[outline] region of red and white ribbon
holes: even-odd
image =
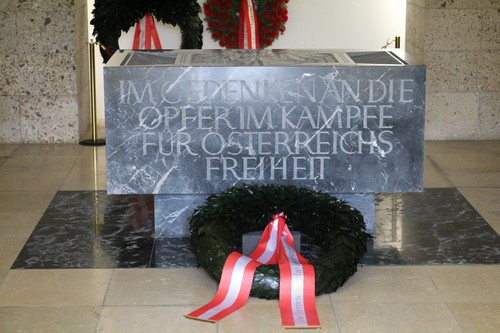
[[[162,49],[161,43],[159,37],[155,24],[153,17],[149,14],[146,14],[145,16],[136,22],[133,44],[133,50],[139,50],[143,49],[148,50],[152,49],[152,42],[154,43],[155,49],[159,50]]]
[[[280,279],[279,302],[283,328],[320,328],[320,322],[316,311],[315,296],[315,278],[313,266],[295,250],[292,235],[286,224],[283,214],[273,216],[272,221],[267,225],[255,250],[248,256],[235,252],[231,253],[226,260],[217,292],[213,300],[204,306],[186,315],[188,318],[214,322],[218,321],[242,307],[248,299],[255,269],[262,264],[278,264],[280,271]]]
[[[240,49],[260,49],[259,36],[259,26],[257,18],[255,5],[253,0],[242,0],[240,5],[239,20],[239,45],[238,45]]]

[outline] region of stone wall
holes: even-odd
[[[499,30],[500,18],[500,0],[407,0],[406,51],[427,65],[426,140],[455,140],[460,139],[475,140],[500,139],[500,34]]]
[[[78,142],[81,130],[89,126],[79,116],[79,106],[84,107],[84,102],[78,103],[78,89],[83,90],[86,85],[79,72],[85,70],[83,50],[87,32],[86,0],[2,0],[0,4],[0,84],[0,143],[49,143]]]
[[[0,143],[48,143],[77,142],[89,124],[87,41],[87,28],[86,0],[0,0]],[[468,139],[500,139],[500,51],[500,0],[407,0],[407,25],[406,50],[428,66],[426,139],[441,140]]]

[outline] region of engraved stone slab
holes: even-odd
[[[328,192],[349,193],[422,191],[425,70],[424,66],[394,65],[357,65],[345,54],[305,51],[279,51],[244,52],[213,50],[209,51],[160,52],[150,55],[136,52],[124,53],[125,61],[105,67],[105,90],[108,193],[209,194],[243,183],[290,184]]]
[[[105,92],[108,194],[155,194],[155,232],[157,237],[188,236],[187,218],[208,195],[242,184],[289,184],[327,192],[342,197],[363,213],[369,231],[373,230],[374,192],[413,192],[422,190],[425,89],[425,66],[407,64],[388,51],[353,52],[301,50],[189,50],[154,52],[125,51],[116,53],[105,67]]]

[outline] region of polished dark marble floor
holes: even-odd
[[[63,191],[57,193],[13,265],[12,269],[59,268],[107,268],[130,267],[196,267],[196,261],[189,248],[188,239],[154,238],[153,196],[108,195],[103,191]],[[369,250],[362,263],[369,265],[444,264],[500,264],[500,237],[455,188],[441,188],[437,189],[427,189],[422,193],[380,194],[376,196],[375,237],[369,244]],[[306,257],[315,257],[314,247],[305,243],[303,248]]]
[[[135,195],[107,195],[105,191],[65,191],[57,193],[11,268],[85,268],[150,267],[196,267],[196,261],[189,249],[188,239],[154,239],[154,221],[153,196]]]
[[[382,194],[376,195],[375,232],[375,237],[369,246],[369,250],[363,261],[367,264],[376,264],[380,265],[389,264],[496,264],[500,263],[500,237],[493,229],[455,188],[441,188],[437,189],[426,189],[421,193],[402,193]]]

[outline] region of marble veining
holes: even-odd
[[[190,249],[188,238],[157,238],[154,234],[153,195],[108,195],[103,191],[68,191],[57,193],[13,265],[13,269],[59,268],[174,267],[195,267],[197,263]],[[438,189],[427,189],[421,193],[378,194],[375,198],[375,238],[368,244],[369,250],[362,263],[370,265],[461,264],[500,264],[500,237],[455,188]],[[302,238],[302,252],[306,258],[313,260],[320,255],[320,249],[311,243],[305,234]]]
[[[370,250],[364,259],[364,263],[369,264],[463,264],[467,263],[484,264],[500,264],[500,236],[484,220],[456,189],[444,188],[442,189],[426,189],[421,193],[404,193],[380,194],[376,196],[375,231],[375,237],[370,246]]]
[[[85,268],[132,267],[150,267],[151,257],[154,241],[153,196],[109,196],[104,191],[94,192],[77,192],[70,191],[57,193],[27,242],[13,268]]]
[[[105,67],[105,101],[108,192],[114,194],[212,194],[243,183],[288,184],[334,193],[412,192],[422,190],[425,82],[425,66],[396,63],[373,64],[366,60],[366,54],[345,54],[337,60],[337,52],[316,52],[300,50],[285,50],[278,52],[218,51],[175,51],[151,54],[132,52],[115,55]],[[354,59],[358,58],[368,63],[357,64]],[[119,62],[120,56],[130,58]],[[131,60],[139,57],[138,64]]]
[[[119,51],[111,58],[104,69],[106,132],[107,191],[111,194],[155,194],[155,230],[157,237],[187,237],[187,217],[205,196],[245,184],[268,184],[291,185],[337,194],[368,195],[362,200],[354,200],[367,208],[363,213],[372,231],[373,200],[367,198],[377,192],[417,192],[422,191],[425,88],[425,65],[409,65],[387,51],[346,52],[333,50],[178,50],[158,52],[134,51]]]

